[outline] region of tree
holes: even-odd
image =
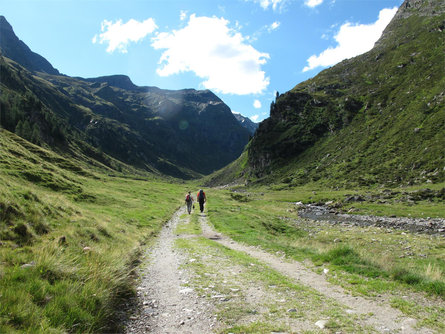
[[[28,120],[26,120],[23,122],[22,131],[22,137],[26,139],[30,140],[32,135],[32,130],[30,124]]]
[[[23,123],[20,119],[19,122],[17,124],[15,128],[15,132],[18,136],[23,137]]]
[[[36,122],[34,123],[32,131],[31,140],[32,142],[36,144],[40,144],[40,129]]]

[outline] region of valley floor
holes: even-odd
[[[141,267],[137,306],[126,324],[126,333],[346,333],[436,333],[434,328],[423,327],[415,317],[408,316],[390,305],[390,298],[383,294],[366,297],[350,291],[336,284],[330,279],[333,274],[326,268],[319,273],[309,261],[301,262],[285,258],[281,253],[267,252],[257,246],[251,246],[238,242],[216,231],[206,213],[186,214],[185,208],[180,208],[163,229],[156,245],[149,250]],[[443,300],[433,298],[427,301],[429,306],[444,310]]]

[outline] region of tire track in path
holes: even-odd
[[[347,312],[351,314],[361,315],[364,326],[372,326],[377,332],[384,333],[396,333],[413,334],[418,333],[425,334],[434,333],[434,331],[424,328],[416,328],[417,320],[407,317],[400,311],[389,306],[363,297],[350,295],[342,288],[328,282],[325,277],[313,272],[297,261],[284,260],[258,248],[241,244],[234,241],[228,237],[216,232],[209,224],[206,215],[200,215],[200,221],[204,237],[211,239],[221,244],[226,247],[236,251],[243,252],[265,264],[284,275],[298,281],[304,285],[312,288],[327,297],[335,300],[348,308]]]

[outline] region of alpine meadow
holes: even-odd
[[[213,76],[196,74],[205,84],[185,84],[180,90],[136,85],[125,73],[85,78],[63,74],[17,36],[6,14],[0,17],[0,333],[425,333],[445,333],[445,3],[440,0],[404,0],[371,50],[341,61],[283,93],[274,93],[269,116],[258,124],[226,103],[223,90],[209,88]],[[216,48],[209,54],[220,52],[224,59],[235,58],[243,51],[254,53],[255,42],[285,24],[277,21],[249,39],[232,30],[229,36],[250,46],[235,50],[226,39],[223,50]],[[224,5],[261,6],[256,13],[258,21],[267,10],[282,19],[297,1],[232,1]],[[185,36],[187,14],[191,20],[200,18],[181,9],[181,27],[169,35],[153,22],[152,46],[168,35],[168,41]],[[174,74],[179,82],[192,65],[175,61],[174,47],[159,60],[186,66]],[[107,55],[107,59],[132,57],[128,44],[120,44],[122,54]],[[147,1],[146,6],[177,6],[177,1],[159,2]],[[328,3],[301,1],[301,6],[320,8]],[[261,108],[260,92],[252,92],[255,108]],[[102,26],[102,37],[113,24],[105,20]],[[281,51],[279,46],[272,54],[260,56],[268,60]],[[283,67],[280,71],[291,76],[294,69]],[[198,190],[202,189],[206,199],[199,202]],[[256,67],[244,59],[252,73]],[[99,3],[79,2],[78,7]],[[206,22],[217,22],[214,13]],[[71,63],[83,57],[72,55]],[[223,63],[217,74],[225,74]],[[192,199],[187,210],[185,199]]]

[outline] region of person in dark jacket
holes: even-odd
[[[201,189],[200,189],[197,195],[197,199],[199,203],[200,207],[200,211],[203,212],[204,210],[204,204],[206,201],[206,197],[205,192]]]

